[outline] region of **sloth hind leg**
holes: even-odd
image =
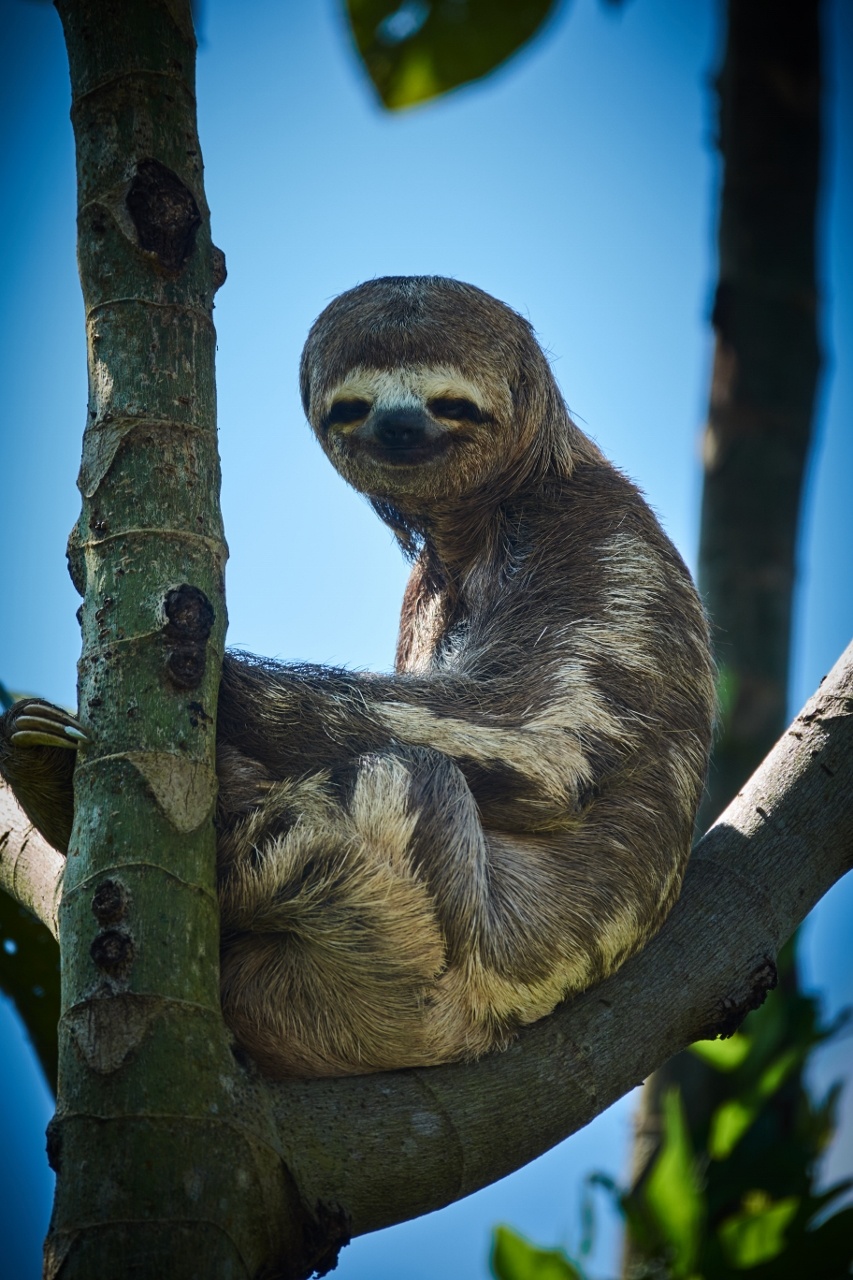
[[[273,784],[254,814],[234,833],[221,889],[223,924],[222,991],[224,1013],[240,1043],[272,1075],[340,1075],[428,1064],[476,1055],[503,1042],[525,1014],[555,1004],[552,948],[530,940],[530,916],[550,887],[548,857],[519,857],[517,842],[482,830],[477,805],[461,770],[447,757],[432,748],[399,746],[355,760],[354,782],[345,801],[334,795],[327,776]]]
[[[418,817],[409,804],[412,778],[409,761],[393,753],[360,758],[349,803],[341,804],[318,782],[315,796],[283,834],[270,834],[230,867],[223,889],[222,1001],[226,1018],[241,1045],[273,1076],[354,1074],[436,1061],[425,1032],[423,1011],[428,992],[446,963],[446,951],[431,892],[412,859],[411,844]],[[294,795],[305,783],[290,785]]]

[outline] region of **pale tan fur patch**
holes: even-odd
[[[337,401],[364,399],[375,409],[420,408],[433,398],[464,398],[472,401],[483,411],[490,412],[496,409],[507,413],[507,406],[502,396],[500,405],[495,405],[495,386],[476,383],[450,366],[415,365],[391,370],[378,370],[359,367],[352,370],[343,381],[329,391],[319,409],[319,416],[323,417]],[[335,430],[346,436],[359,426],[357,422],[335,425]],[[452,431],[463,425],[453,420],[442,420],[447,429]],[[508,391],[505,400],[509,401]]]
[[[516,769],[546,796],[571,809],[575,803],[577,786],[592,781],[591,769],[576,737],[565,732],[562,724],[549,726],[531,721],[528,727],[512,729],[470,723],[465,720],[442,716],[422,707],[387,702],[376,705],[378,714],[391,733],[400,741],[416,745],[430,746],[452,757],[465,757],[481,763],[497,760]]]
[[[634,949],[638,940],[647,930],[645,921],[641,922],[635,909],[629,905],[597,922],[596,935],[596,942],[600,950],[605,971],[609,971],[617,960]]]
[[[427,673],[432,667],[434,654],[443,631],[445,616],[444,604],[440,595],[436,593],[428,596],[426,602],[419,605],[414,627],[412,644],[407,655],[406,671],[413,673]]]
[[[407,803],[410,786],[410,775],[403,763],[393,757],[382,756],[363,758],[359,769],[353,796],[349,807],[350,819],[358,836],[376,859],[385,859],[391,865],[402,865],[409,869],[408,848],[418,820],[417,811],[409,808]]]

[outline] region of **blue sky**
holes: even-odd
[[[717,7],[708,0],[631,0],[620,14],[593,0],[564,5],[545,34],[489,81],[424,109],[392,117],[380,111],[350,46],[337,0],[205,0],[200,21],[199,118],[215,241],[225,250],[230,276],[217,301],[219,415],[229,570],[230,642],[263,654],[388,669],[406,571],[386,529],[330,469],[304,425],[295,378],[301,346],[313,317],[339,291],[373,275],[431,272],[458,276],[490,291],[530,317],[550,355],[570,408],[611,457],[640,484],[689,563],[694,564],[700,483],[697,446],[707,398],[717,179],[710,80],[718,55]],[[9,54],[0,91],[1,384],[4,390],[0,453],[6,606],[0,636],[0,677],[8,686],[74,703],[78,603],[64,568],[65,539],[79,511],[75,480],[86,399],[82,303],[76,276],[74,169],[65,60],[58,19],[48,5],[0,0],[0,41]],[[835,0],[828,7],[831,94],[821,250],[826,368],[801,541],[791,700],[795,711],[853,635],[853,503],[850,499],[853,402],[853,9]],[[357,1242],[341,1257],[340,1280],[425,1280],[438,1274],[485,1277],[489,1225],[506,1219],[544,1243],[577,1242],[579,1183],[593,1169],[624,1173],[632,1103],[626,1100],[529,1169],[437,1215]],[[12,1177],[8,1198],[0,1197],[0,1225],[21,1277],[38,1275],[39,1241],[49,1213],[50,1180],[41,1155],[49,1104],[10,1010],[0,1010],[5,1113],[0,1119],[0,1179]],[[842,884],[819,906],[805,936],[804,965],[809,984],[822,989],[830,1014],[853,999],[853,966],[848,926],[853,891]],[[848,1096],[846,1136],[829,1158],[832,1171],[853,1173],[853,1100]],[[605,1216],[592,1272],[613,1275],[618,1244]],[[822,1088],[843,1071],[850,1045],[826,1049],[814,1076]]]

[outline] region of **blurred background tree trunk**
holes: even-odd
[[[797,0],[782,7],[770,0],[727,0],[724,60],[717,81],[722,184],[718,234],[719,276],[712,316],[715,344],[708,419],[702,449],[704,473],[699,552],[699,586],[712,622],[719,677],[719,725],[706,795],[697,823],[700,833],[716,820],[785,728],[801,496],[811,441],[821,364],[815,260],[821,148],[821,1]],[[647,1082],[637,1119],[632,1175],[635,1187],[642,1183],[661,1145],[663,1098],[673,1087],[679,1089],[695,1151],[706,1150],[710,1124],[728,1079],[688,1051],[675,1057]],[[779,1132],[790,1130],[802,1087],[800,1067],[774,1099]],[[794,947],[780,962],[780,997],[791,1011],[800,1004]],[[623,1274],[641,1273],[646,1253],[629,1234]]]

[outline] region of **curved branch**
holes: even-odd
[[[695,849],[680,901],[657,938],[614,976],[523,1033],[509,1050],[472,1064],[338,1080],[290,1081],[270,1086],[285,1158],[307,1205],[323,1205],[345,1215],[356,1235],[442,1207],[511,1172],[580,1128],[676,1052],[698,1039],[730,1033],[775,983],[775,954],[812,907],[853,863],[853,643],[752,778]]]
[[[37,917],[50,931],[55,939],[58,935],[57,920],[65,858],[50,846],[32,825],[7,785],[0,780],[0,887]]]

